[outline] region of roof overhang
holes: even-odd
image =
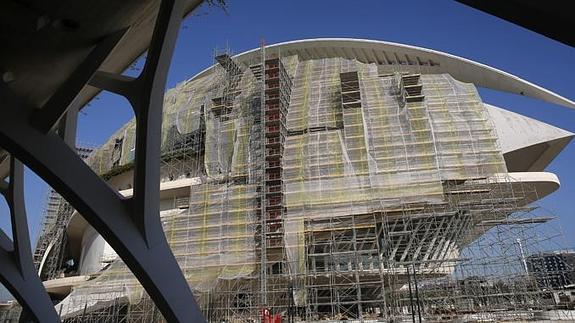
[[[372,63],[392,69],[411,70],[421,73],[433,74],[446,73],[461,81],[496,90],[526,96],[562,106],[575,109],[575,102],[514,75],[475,61],[450,54],[430,49],[385,41],[345,38],[318,38],[292,41],[270,45],[265,47],[266,54],[275,54],[283,56],[298,55],[301,60],[337,57],[357,60],[364,63]],[[257,62],[260,52],[259,47],[234,56],[236,62],[247,65]],[[214,69],[215,65],[202,71],[193,77],[192,80],[211,73]]]
[[[517,189],[517,191],[525,194],[525,198],[523,202],[525,206],[532,202],[539,200],[556,191],[560,186],[560,182],[558,178],[555,174],[548,172],[511,172],[507,173],[496,174],[489,178],[489,181],[493,183],[510,184],[512,189]]]
[[[46,290],[50,294],[55,295],[59,297],[64,297],[68,295],[72,291],[73,287],[80,285],[89,280],[91,276],[72,276],[68,277],[60,278],[44,281],[43,284]]]

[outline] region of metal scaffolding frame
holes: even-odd
[[[33,257],[35,266],[42,281],[58,278],[64,271],[63,265],[66,249],[66,228],[71,218],[74,211],[73,207],[61,196],[53,189],[49,188],[46,195],[46,200],[42,214],[41,230],[38,236]],[[84,159],[88,158],[93,149],[88,147],[76,147],[79,157]]]
[[[183,82],[166,94],[162,139],[162,181],[191,180],[188,192],[165,201],[161,217],[166,237],[206,319],[213,322],[275,321],[281,317],[286,321],[401,320],[503,319],[516,320],[534,318],[543,311],[561,309],[565,304],[554,302],[553,291],[542,287],[525,268],[525,257],[557,249],[556,236],[541,233],[552,218],[531,203],[538,199],[535,186],[517,181],[508,174],[495,131],[474,86],[460,82],[445,74],[427,74],[413,66],[394,64],[379,66],[341,58],[306,59],[273,51],[262,44],[258,56],[248,64],[239,64],[228,50],[214,53],[214,70],[201,78]],[[163,320],[157,309],[122,261],[118,260],[91,281],[75,288],[71,295],[56,308],[66,322],[147,322]],[[112,176],[131,167],[134,129],[131,122],[88,159],[90,166],[105,176]]]

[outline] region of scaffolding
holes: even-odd
[[[181,194],[162,201],[161,217],[166,236],[206,318],[212,322],[336,321],[351,320],[373,321],[514,320],[536,319],[549,312],[571,319],[570,302],[557,301],[557,292],[564,286],[544,284],[544,273],[533,274],[534,258],[560,248],[555,242],[561,236],[543,230],[554,218],[533,204],[537,197],[536,186],[518,181],[508,174],[494,128],[474,85],[462,83],[445,74],[428,74],[412,66],[367,64],[343,58],[303,59],[295,55],[286,55],[262,45],[251,62],[238,62],[228,50],[214,53],[214,68],[203,76],[179,84],[166,93],[162,134],[162,181],[171,182],[188,179],[190,184]],[[140,285],[120,259],[85,283],[74,288],[71,294],[55,307],[65,322],[151,322],[164,320]],[[131,121],[87,159],[92,168],[106,179],[130,172],[133,158],[135,121]],[[118,188],[132,188],[129,180]]]
[[[42,214],[41,230],[36,241],[36,247],[34,250],[33,258],[38,274],[43,281],[58,278],[66,272],[73,271],[76,265],[72,264],[64,264],[66,259],[66,245],[67,241],[65,231],[74,210],[54,189],[49,188],[47,192],[44,207]],[[76,150],[80,158],[84,160],[91,154],[94,148],[78,146]]]

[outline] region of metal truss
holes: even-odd
[[[168,70],[184,10],[184,0],[162,0],[158,14],[145,66],[140,76],[135,78],[98,71],[100,66],[124,35],[126,30],[121,30],[101,40],[87,57],[41,109],[30,106],[11,92],[7,85],[0,83],[0,145],[30,168],[66,199],[104,238],[114,249],[138,279],[168,322],[195,322],[204,320],[185,278],[166,240],[160,220],[159,208],[160,152],[163,96]],[[88,83],[93,86],[119,94],[127,98],[135,112],[137,127],[133,198],[125,198],[120,195],[88,167],[67,143],[74,140],[78,106],[75,100],[80,90]],[[2,251],[2,270],[8,272],[3,275],[6,284],[25,308],[45,321],[58,321],[55,312],[47,310],[49,299],[33,269],[29,244],[23,249],[23,238],[15,240],[14,247],[19,256],[11,265],[9,251]],[[12,216],[18,222],[14,229],[24,231],[25,223],[20,213]],[[55,130],[59,121],[63,121],[66,129],[65,140]],[[26,278],[34,272],[34,277],[27,281],[30,287],[22,287],[25,282],[21,268],[26,268]],[[1,239],[3,248],[10,245],[5,237]],[[21,231],[15,237],[28,237]],[[11,183],[19,177],[11,175]],[[8,273],[13,268],[14,274]]]

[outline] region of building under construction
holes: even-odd
[[[561,105],[573,105],[569,100],[506,73],[449,54],[399,44],[351,39],[316,39],[265,46],[232,57],[228,50],[214,54],[214,65],[168,91],[165,97],[162,142],[161,216],[167,238],[207,320],[214,322],[346,321],[399,321],[572,319],[573,301],[556,296],[574,286],[541,284],[543,271],[534,274],[528,267],[529,260],[561,248],[560,233],[553,229],[553,215],[533,204],[559,187],[558,177],[543,170],[569,142],[574,134],[482,102],[475,86],[522,94]],[[35,258],[40,273],[64,322],[162,322],[162,317],[132,274],[98,233],[66,203],[57,198],[58,210],[45,214],[59,220],[40,237]],[[92,168],[125,196],[132,196],[135,120],[126,124],[86,160]],[[566,266],[552,275],[572,275],[573,269]]]

